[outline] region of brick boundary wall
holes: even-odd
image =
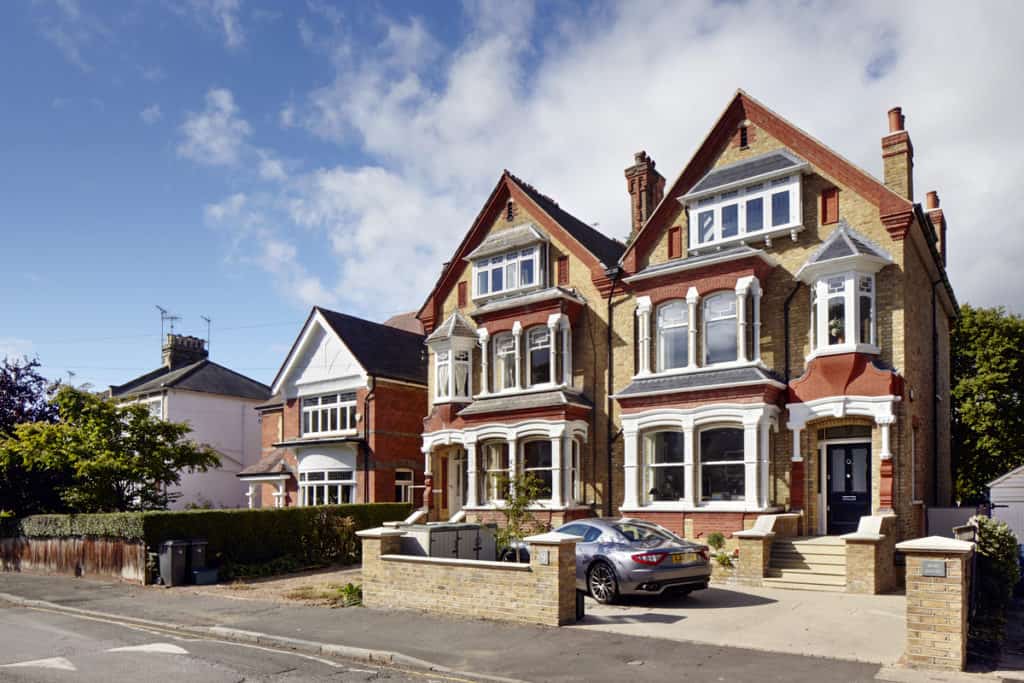
[[[906,591],[907,637],[903,661],[908,666],[915,668],[962,671],[966,665],[969,618],[969,600],[972,578],[971,574],[974,543],[933,536],[896,544],[896,550],[906,555]]]
[[[531,558],[529,564],[409,556],[400,554],[401,529],[379,528],[357,532],[362,540],[363,603],[366,607],[385,609],[413,609],[453,616],[555,626],[576,623],[575,544],[580,538],[554,532],[527,538]]]

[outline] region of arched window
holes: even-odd
[[[662,304],[658,309],[656,318],[657,332],[657,372],[673,369],[686,367],[688,363],[688,306],[686,301],[678,300]]]
[[[737,321],[736,298],[734,292],[728,291],[712,295],[704,300],[705,365],[735,361],[737,360]]]
[[[552,382],[552,370],[551,353],[552,342],[550,330],[545,326],[532,328],[527,334],[528,349],[527,364],[528,373],[527,380],[529,387]]]
[[[551,441],[547,439],[524,442],[522,449],[522,470],[525,475],[534,475],[542,484],[537,498],[544,499],[550,499],[552,495],[552,486],[553,482]]]
[[[724,427],[716,427],[702,429],[699,434],[698,456],[700,471],[701,501],[731,501],[744,500],[745,492],[744,436],[742,428]]]
[[[515,341],[511,333],[501,333],[494,338],[494,391],[512,389],[516,387],[516,358]]]
[[[650,434],[644,439],[644,487],[647,502],[657,502],[678,501],[684,499],[684,480],[685,476],[684,459],[684,433],[677,431],[663,431]]]

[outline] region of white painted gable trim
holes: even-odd
[[[294,370],[297,359],[301,356],[316,326],[320,327],[324,332],[334,338],[349,354],[358,363],[356,357],[319,311],[315,309],[301,332],[298,340],[292,348],[271,388],[272,395],[277,394],[286,383]],[[348,375],[333,379],[328,382],[313,382],[302,384],[303,390],[299,392],[304,395],[335,390],[355,389],[366,385],[366,370],[360,365],[361,371],[359,375]]]

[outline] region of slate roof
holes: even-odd
[[[528,305],[557,298],[573,300],[582,304],[586,302],[580,295],[557,286],[544,289],[493,300],[483,304],[474,310],[471,315],[476,317],[496,311]]]
[[[439,340],[460,337],[477,339],[478,335],[473,325],[462,315],[460,311],[456,310],[425,339],[427,343]]]
[[[794,172],[807,166],[807,162],[784,150],[779,150],[714,169],[705,175],[685,196],[704,194],[729,187],[770,174],[777,174],[788,170]]]
[[[269,387],[248,377],[209,360],[205,359],[200,361],[173,369],[162,367],[120,385],[110,386],[110,396],[117,398],[123,398],[161,391],[170,388],[249,399],[266,400],[272,395]]]
[[[593,254],[607,267],[615,266],[626,249],[624,244],[607,236],[574,216],[560,207],[556,201],[540,192],[534,187],[506,170],[509,177],[537,204],[579,242]]]
[[[773,372],[757,366],[683,373],[636,379],[621,391],[616,394],[615,398],[627,398],[662,393],[695,391],[713,387],[755,383],[782,382],[781,378]]]
[[[294,471],[287,459],[287,451],[280,449],[275,449],[262,457],[258,462],[241,470],[236,476],[242,478],[249,476],[262,476],[284,474],[289,474],[294,476]]]
[[[422,323],[417,317],[416,311],[412,311],[395,315],[384,321],[383,325],[399,329],[416,334],[424,334],[424,329]]]
[[[549,391],[541,392],[479,398],[458,413],[461,417],[511,411],[551,407],[558,407],[572,405],[588,408],[592,408],[592,403],[586,398],[580,394],[561,389],[554,389]]]
[[[497,231],[491,234],[475,249],[466,256],[464,260],[472,260],[480,257],[498,254],[542,241],[547,241],[546,235],[530,223]]]
[[[427,384],[427,361],[423,346],[425,336],[333,311],[320,307],[315,307],[352,353],[368,374],[376,376],[422,384]]]
[[[807,260],[805,266],[841,258],[859,255],[866,255],[892,261],[890,255],[866,237],[849,226],[845,219],[840,219],[838,226],[833,232]]]
[[[625,279],[626,283],[636,279],[643,279],[660,275],[693,269],[710,264],[736,260],[756,255],[774,265],[776,261],[763,250],[754,248],[747,245],[738,245],[710,252],[678,259],[674,259],[650,266]]]

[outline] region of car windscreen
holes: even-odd
[[[619,522],[611,525],[616,531],[632,543],[648,546],[654,546],[666,542],[678,542],[681,540],[666,530],[656,527],[642,524],[622,522]]]

